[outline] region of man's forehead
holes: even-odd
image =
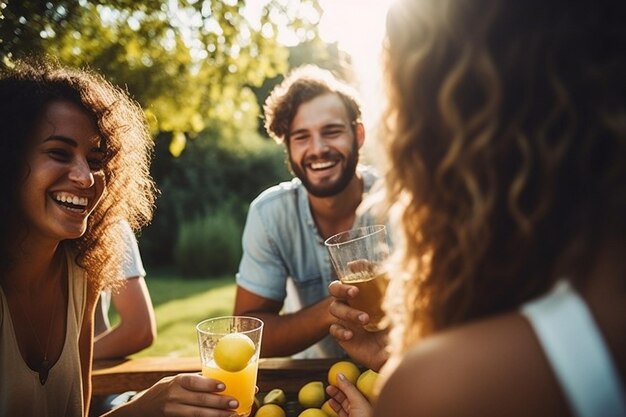
[[[300,105],[295,115],[290,127],[290,131],[301,128],[314,127],[321,127],[330,124],[338,124],[349,125],[350,123],[347,110],[342,100],[337,94],[332,93],[328,93],[316,97]]]

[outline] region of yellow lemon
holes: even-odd
[[[313,381],[306,384],[299,390],[298,395],[298,401],[303,408],[317,408],[321,406],[325,400],[326,396],[324,386],[321,381]]]
[[[299,417],[328,417],[326,413],[320,409],[316,408],[308,408],[301,412],[298,416]]]
[[[329,400],[328,400],[322,405],[321,410],[324,411],[327,415],[329,417],[338,417],[337,413],[333,410],[329,403]]]
[[[360,375],[360,371],[357,366],[353,363],[349,361],[340,361],[333,364],[329,370],[328,375],[328,382],[332,385],[337,385],[337,374],[342,373],[352,384],[356,384],[357,379]]]
[[[275,404],[265,404],[259,408],[254,416],[257,417],[286,417],[285,411],[279,406]]]
[[[214,360],[219,367],[229,372],[236,372],[240,371],[246,367],[249,361],[255,352],[255,346],[252,340],[244,334],[240,333],[232,333],[224,336],[218,341],[214,350]]]
[[[265,396],[263,400],[263,404],[271,404],[284,405],[286,401],[286,396],[283,390],[279,388],[275,388],[268,392]]]
[[[356,385],[359,391],[371,402],[374,397],[374,389],[375,385],[378,375],[374,370],[368,369],[361,374],[358,379]]]

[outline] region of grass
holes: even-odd
[[[168,356],[198,356],[197,339],[195,325],[200,321],[207,318],[232,314],[235,294],[235,281],[234,276],[217,278],[213,277],[205,277],[190,279],[183,279],[172,272],[148,272],[146,280],[155,311],[157,324],[157,339],[152,346],[132,356],[133,357]],[[117,317],[113,313],[112,323],[116,323]]]

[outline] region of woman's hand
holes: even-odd
[[[352,383],[346,379],[343,374],[338,374],[337,386],[330,385],[325,389],[330,397],[329,404],[339,417],[369,417],[373,415],[372,407],[368,401]]]
[[[199,374],[180,374],[175,376],[163,378],[154,385],[128,402],[104,415],[108,417],[135,416],[157,416],[230,417],[236,414],[232,411],[239,405],[235,398],[217,394],[226,388],[223,383],[214,379],[207,378]]]
[[[358,287],[344,284],[339,281],[333,281],[329,286],[329,293],[333,298],[328,311],[338,320],[328,328],[330,333],[351,358],[373,370],[378,371],[387,360],[388,354],[386,350],[387,342],[387,331],[371,332],[366,331],[362,326],[369,322],[369,316],[364,312],[347,306],[347,300],[354,297],[358,294]]]

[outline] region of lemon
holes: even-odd
[[[342,373],[352,384],[356,384],[357,379],[360,375],[360,371],[357,366],[353,363],[349,361],[340,361],[333,364],[329,370],[328,375],[328,382],[332,385],[337,385],[337,374]]]
[[[214,360],[219,367],[229,372],[236,372],[240,371],[246,367],[249,361],[255,352],[255,346],[252,340],[244,334],[240,333],[232,333],[224,336],[218,341],[214,350]]]
[[[297,416],[299,417],[328,417],[326,413],[320,409],[316,408],[310,408],[306,409]]]
[[[286,396],[283,390],[279,388],[275,388],[268,392],[265,396],[263,400],[263,404],[271,404],[284,405],[286,401]]]
[[[327,415],[329,417],[338,417],[337,413],[333,410],[329,403],[329,400],[328,400],[322,405],[321,410],[324,411]]]
[[[286,417],[285,411],[279,406],[275,404],[265,404],[258,409],[254,417]]]
[[[359,391],[371,402],[374,397],[374,389],[375,385],[378,375],[374,370],[368,369],[361,374],[356,382],[356,386]]]
[[[321,406],[325,400],[325,391],[323,383],[320,381],[313,381],[306,384],[299,390],[298,395],[298,401],[303,408],[317,408]]]

